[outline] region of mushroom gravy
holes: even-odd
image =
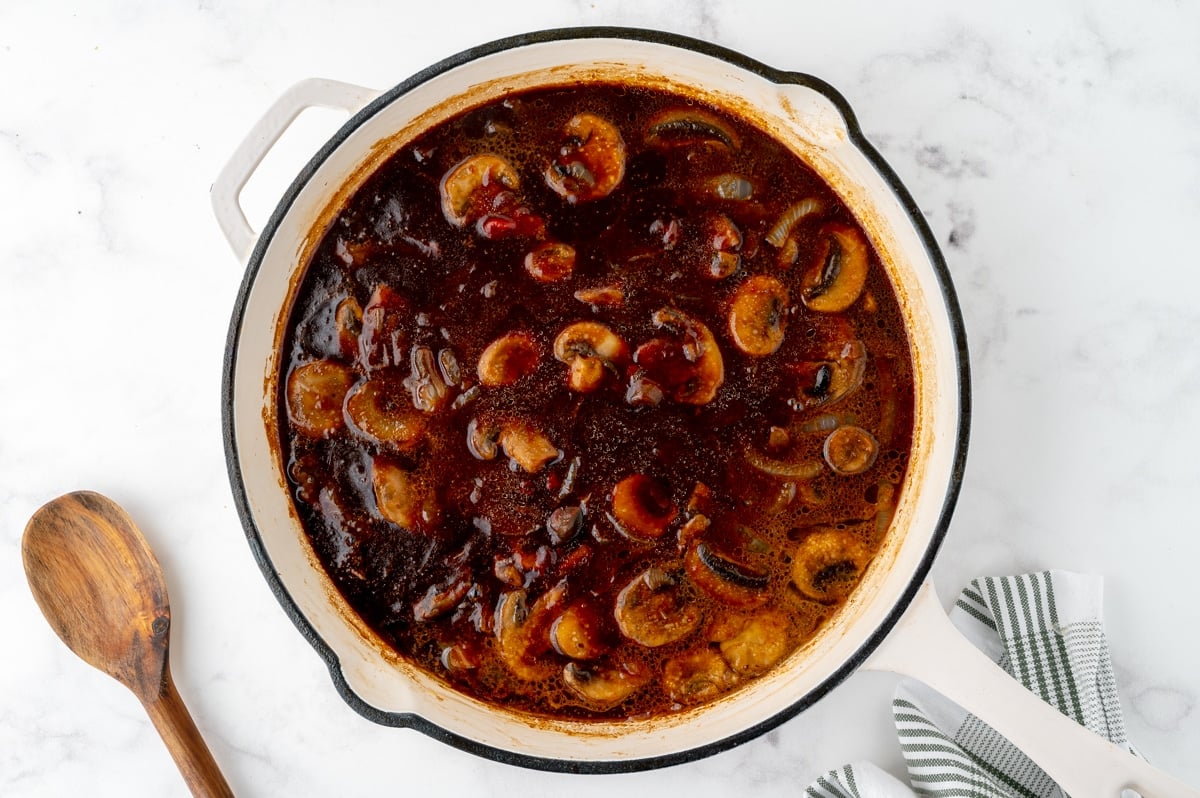
[[[909,341],[894,290],[862,228],[818,176],[778,142],[735,116],[664,91],[600,84],[519,93],[455,117],[422,134],[376,170],[334,219],[308,263],[289,315],[279,394],[281,451],[295,506],[318,557],[352,609],[405,659],[479,700],[538,715],[584,720],[655,716],[709,701],[773,669],[809,638],[844,602],[884,539],[911,454],[914,391]]]

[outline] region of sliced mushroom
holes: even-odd
[[[574,294],[575,299],[596,308],[601,307],[609,308],[624,306],[625,296],[623,289],[617,285],[608,285],[579,289]]]
[[[735,274],[741,266],[741,256],[734,252],[717,250],[713,254],[709,264],[708,275],[714,279],[724,279]]]
[[[548,628],[565,597],[565,583],[559,583],[537,599],[532,605],[527,605],[527,595],[525,590],[512,591],[503,595],[497,605],[494,624],[497,643],[497,652],[504,663],[515,676],[526,681],[535,681],[550,676],[555,668],[553,663],[541,658],[549,649]]]
[[[675,333],[675,338],[654,338],[639,347],[634,356],[634,361],[646,371],[645,378],[661,387],[674,401],[686,404],[703,405],[713,400],[724,381],[724,361],[714,336],[703,323],[672,307],[666,307],[652,314],[652,321],[656,327]]]
[[[609,195],[620,183],[624,176],[626,161],[626,147],[618,129],[610,122],[597,115],[585,112],[572,117],[564,127],[565,140],[558,154],[544,173],[546,183],[552,190],[572,204],[598,199]]]
[[[409,471],[392,461],[382,457],[375,457],[372,464],[372,481],[376,507],[381,517],[405,529],[416,531],[431,531],[439,518],[440,512],[435,493],[425,473]]]
[[[447,386],[457,386],[461,384],[462,378],[461,369],[456,356],[453,350],[449,348],[440,349],[437,356],[438,366],[441,378]]]
[[[410,392],[413,406],[427,413],[433,413],[444,404],[448,396],[448,387],[436,365],[432,350],[425,346],[413,346],[410,355],[410,374],[404,381],[404,385]]]
[[[698,513],[690,517],[679,529],[678,538],[681,550],[687,547],[700,538],[703,534],[711,525],[711,521],[706,515]]]
[[[617,596],[614,614],[621,634],[639,644],[648,647],[658,647],[684,639],[695,632],[704,618],[700,608],[690,600],[682,586],[679,576],[655,566],[639,574]]]
[[[755,676],[767,671],[783,658],[790,648],[789,636],[790,622],[786,614],[776,610],[764,610],[748,620],[737,634],[721,642],[719,646],[722,655],[735,673],[744,676]]]
[[[877,458],[879,447],[874,437],[864,429],[854,426],[842,426],[831,432],[826,439],[823,448],[824,459],[835,473],[842,475],[853,475],[862,473],[871,467]]]
[[[609,327],[598,322],[582,321],[569,325],[561,331],[555,340],[553,350],[556,359],[569,365],[570,369],[568,382],[572,390],[580,392],[595,391],[600,385],[606,369],[616,372],[618,363],[628,359],[628,347]]]
[[[519,177],[517,171],[501,156],[489,153],[483,153],[467,157],[448,171],[441,181],[440,190],[442,209],[446,219],[455,226],[462,228],[482,215],[486,200],[502,190],[516,191],[519,187]]]
[[[664,690],[675,701],[681,704],[697,704],[713,699],[736,685],[740,680],[719,653],[710,648],[704,648],[694,652],[672,658],[664,664],[662,678]]]
[[[633,662],[607,667],[596,665],[588,667],[575,662],[570,662],[563,669],[563,679],[567,686],[594,710],[603,711],[610,709],[620,704],[650,681],[653,672],[647,667],[639,663]]]
[[[540,282],[555,282],[569,278],[574,270],[576,259],[576,250],[568,244],[556,242],[544,242],[527,254],[524,260],[525,271]]]
[[[344,422],[342,407],[346,395],[354,381],[354,375],[346,365],[330,360],[318,360],[298,366],[290,372],[287,382],[287,409],[289,419],[297,430],[308,437],[319,438],[327,437],[343,427]]]
[[[542,237],[545,232],[545,223],[522,200],[518,193],[519,179],[517,172],[507,160],[493,153],[482,153],[468,157],[451,168],[442,179],[440,186],[442,208],[447,221],[456,227],[463,228],[473,223],[477,235],[487,239],[499,239],[515,236]],[[420,249],[423,242],[412,240]]]
[[[800,543],[792,557],[792,582],[802,595],[823,603],[835,603],[844,599],[857,584],[871,557],[871,553],[849,529],[839,529],[835,527],[816,527]]]
[[[571,505],[555,508],[547,518],[546,529],[552,543],[559,545],[567,542],[574,538],[582,527],[585,515],[582,507]]]
[[[605,325],[597,322],[584,321],[571,324],[564,328],[556,338],[554,345],[554,353],[556,358],[563,362],[567,362],[578,357],[596,357],[611,363],[627,354],[627,348],[623,341]]]
[[[719,358],[719,350],[711,333],[703,323],[674,308],[667,307],[655,312],[652,316],[652,322],[658,327],[673,330],[684,336],[683,354],[691,362],[698,363],[715,352]],[[723,381],[723,368],[721,368],[721,378]]]
[[[605,372],[604,362],[600,358],[580,357],[570,361],[568,375],[568,384],[572,390],[583,393],[591,392],[599,388],[604,378]]]
[[[352,390],[345,402],[346,413],[355,429],[370,440],[391,446],[405,452],[415,450],[425,438],[428,425],[426,417],[412,406],[407,392],[397,381],[380,377],[374,377],[361,382]]]
[[[445,614],[459,605],[467,595],[473,584],[466,574],[458,573],[443,583],[431,585],[423,596],[413,604],[413,618],[419,622],[427,621]]]
[[[510,385],[533,372],[540,361],[540,353],[536,342],[532,336],[524,332],[517,331],[505,334],[490,343],[481,354],[477,369],[478,378],[482,384],[490,387]]]
[[[408,299],[387,285],[382,283],[377,285],[362,313],[362,322],[358,342],[359,360],[366,371],[402,364],[408,356],[409,325],[413,316],[412,306]]]
[[[508,457],[527,473],[535,473],[548,463],[560,457],[561,453],[545,435],[528,423],[521,421],[512,421],[502,425],[498,438],[498,442]]]
[[[644,369],[638,369],[631,377],[625,396],[625,401],[632,406],[657,406],[662,402],[664,395],[662,387],[650,379]]]
[[[651,120],[646,137],[646,142],[652,146],[661,147],[708,145],[720,146],[730,150],[740,149],[740,140],[736,133],[715,115],[707,111],[695,108],[672,109],[659,113]]]
[[[668,216],[664,217],[660,216],[651,223],[648,228],[649,235],[654,236],[663,251],[672,251],[679,243],[682,232],[682,227],[679,220]]]
[[[731,606],[742,607],[760,606],[769,599],[767,575],[735,560],[731,557],[719,552],[708,543],[701,541],[689,547],[685,559],[685,569],[692,582],[711,597]]]
[[[502,584],[519,589],[525,585],[525,574],[518,565],[517,555],[506,556],[496,555],[493,562],[493,574]]]
[[[612,491],[612,513],[622,532],[635,539],[656,539],[661,537],[677,516],[678,512],[663,485],[656,480],[641,474],[633,474],[618,481]]]
[[[788,291],[779,280],[769,275],[756,275],[744,281],[738,288],[732,300],[729,316],[729,330],[735,344],[742,352],[751,356],[762,357],[775,353],[783,343],[787,321]]]
[[[579,660],[595,659],[603,655],[610,648],[605,643],[602,617],[592,604],[577,603],[567,608],[550,626],[550,642],[557,652],[572,659]]]
[[[713,252],[709,263],[708,276],[714,279],[724,279],[734,274],[741,266],[741,257],[738,253],[741,248],[743,240],[742,233],[731,219],[723,214],[718,214],[707,221],[707,230],[709,237],[709,243]]]
[[[840,224],[828,224],[821,232],[817,256],[803,276],[801,296],[806,307],[817,312],[838,313],[847,309],[862,295],[868,273],[869,251],[865,240],[856,228]]]
[[[477,459],[485,461],[495,459],[498,454],[498,443],[501,429],[497,426],[475,418],[468,423],[467,430],[467,444],[469,452]]]
[[[824,405],[831,405],[853,393],[863,384],[867,365],[867,349],[860,340],[855,339],[841,345],[834,358],[829,360],[801,362],[794,365],[791,370],[799,376],[799,395],[789,403],[798,410]]]

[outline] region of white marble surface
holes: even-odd
[[[384,89],[441,57],[501,35],[580,23],[658,27],[710,39],[781,68],[818,74],[846,94],[869,137],[907,183],[944,247],[965,310],[974,372],[975,413],[967,476],[953,528],[933,574],[944,597],[975,575],[1060,567],[1105,574],[1108,629],[1131,737],[1151,760],[1200,785],[1200,640],[1197,636],[1197,444],[1200,440],[1200,266],[1194,237],[1200,206],[1200,8],[1184,2],[958,3],[670,2],[540,0],[534,3],[272,2],[117,0],[69,3],[5,0],[0,10],[0,333],[6,348],[0,378],[0,795],[181,795],[185,789],[136,701],[123,688],[75,659],[46,627],[25,585],[18,548],[25,521],[41,502],[85,486],[112,495],[139,520],[167,571],[174,619],[173,664],[177,682],[235,790],[241,795],[497,795],[726,794],[793,795],[818,774],[849,760],[868,759],[903,773],[887,705],[895,679],[858,673],[820,704],[761,739],[709,759],[663,771],[600,778],[537,773],[483,761],[409,731],[375,727],[337,697],[322,663],[280,610],[251,558],[230,498],[220,436],[219,382],[227,322],[242,271],[211,219],[207,189],[225,160],[266,105],[299,78],[321,75]],[[305,155],[340,122],[335,114],[313,114],[267,167],[246,198],[259,224]]]

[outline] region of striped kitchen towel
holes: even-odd
[[[1129,750],[1101,617],[1102,580],[1098,577],[1055,570],[1025,575],[975,579],[961,594],[949,615],[957,628],[978,647],[1033,692],[1088,729]],[[917,681],[905,680],[898,686],[892,708],[902,753],[907,765],[911,789],[869,763],[855,763],[830,772],[809,786],[805,795],[815,798],[910,798],[914,796],[943,796],[1059,798],[1064,794],[1041,769],[983,722]]]

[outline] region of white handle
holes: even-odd
[[[961,635],[944,612],[931,584],[926,583],[894,630],[863,667],[867,669],[892,672],[916,678],[984,721],[1032,759],[1069,795],[1079,798],[1119,798],[1123,789],[1132,789],[1146,798],[1200,798],[1200,791],[1161,771],[1074,722],[1021,685]]]
[[[803,132],[810,141],[830,147],[836,147],[846,142],[849,136],[847,119],[843,116],[843,112],[833,100],[822,91],[807,85],[792,83],[779,84],[779,92],[783,102],[782,106],[790,125]]]
[[[261,162],[296,118],[307,108],[320,107],[343,110],[352,115],[378,96],[379,91],[336,81],[321,79],[309,79],[293,85],[274,103],[254,126],[219,174],[211,189],[211,201],[217,221],[235,254],[243,261],[247,260],[258,234],[250,225],[240,203],[242,190]]]

